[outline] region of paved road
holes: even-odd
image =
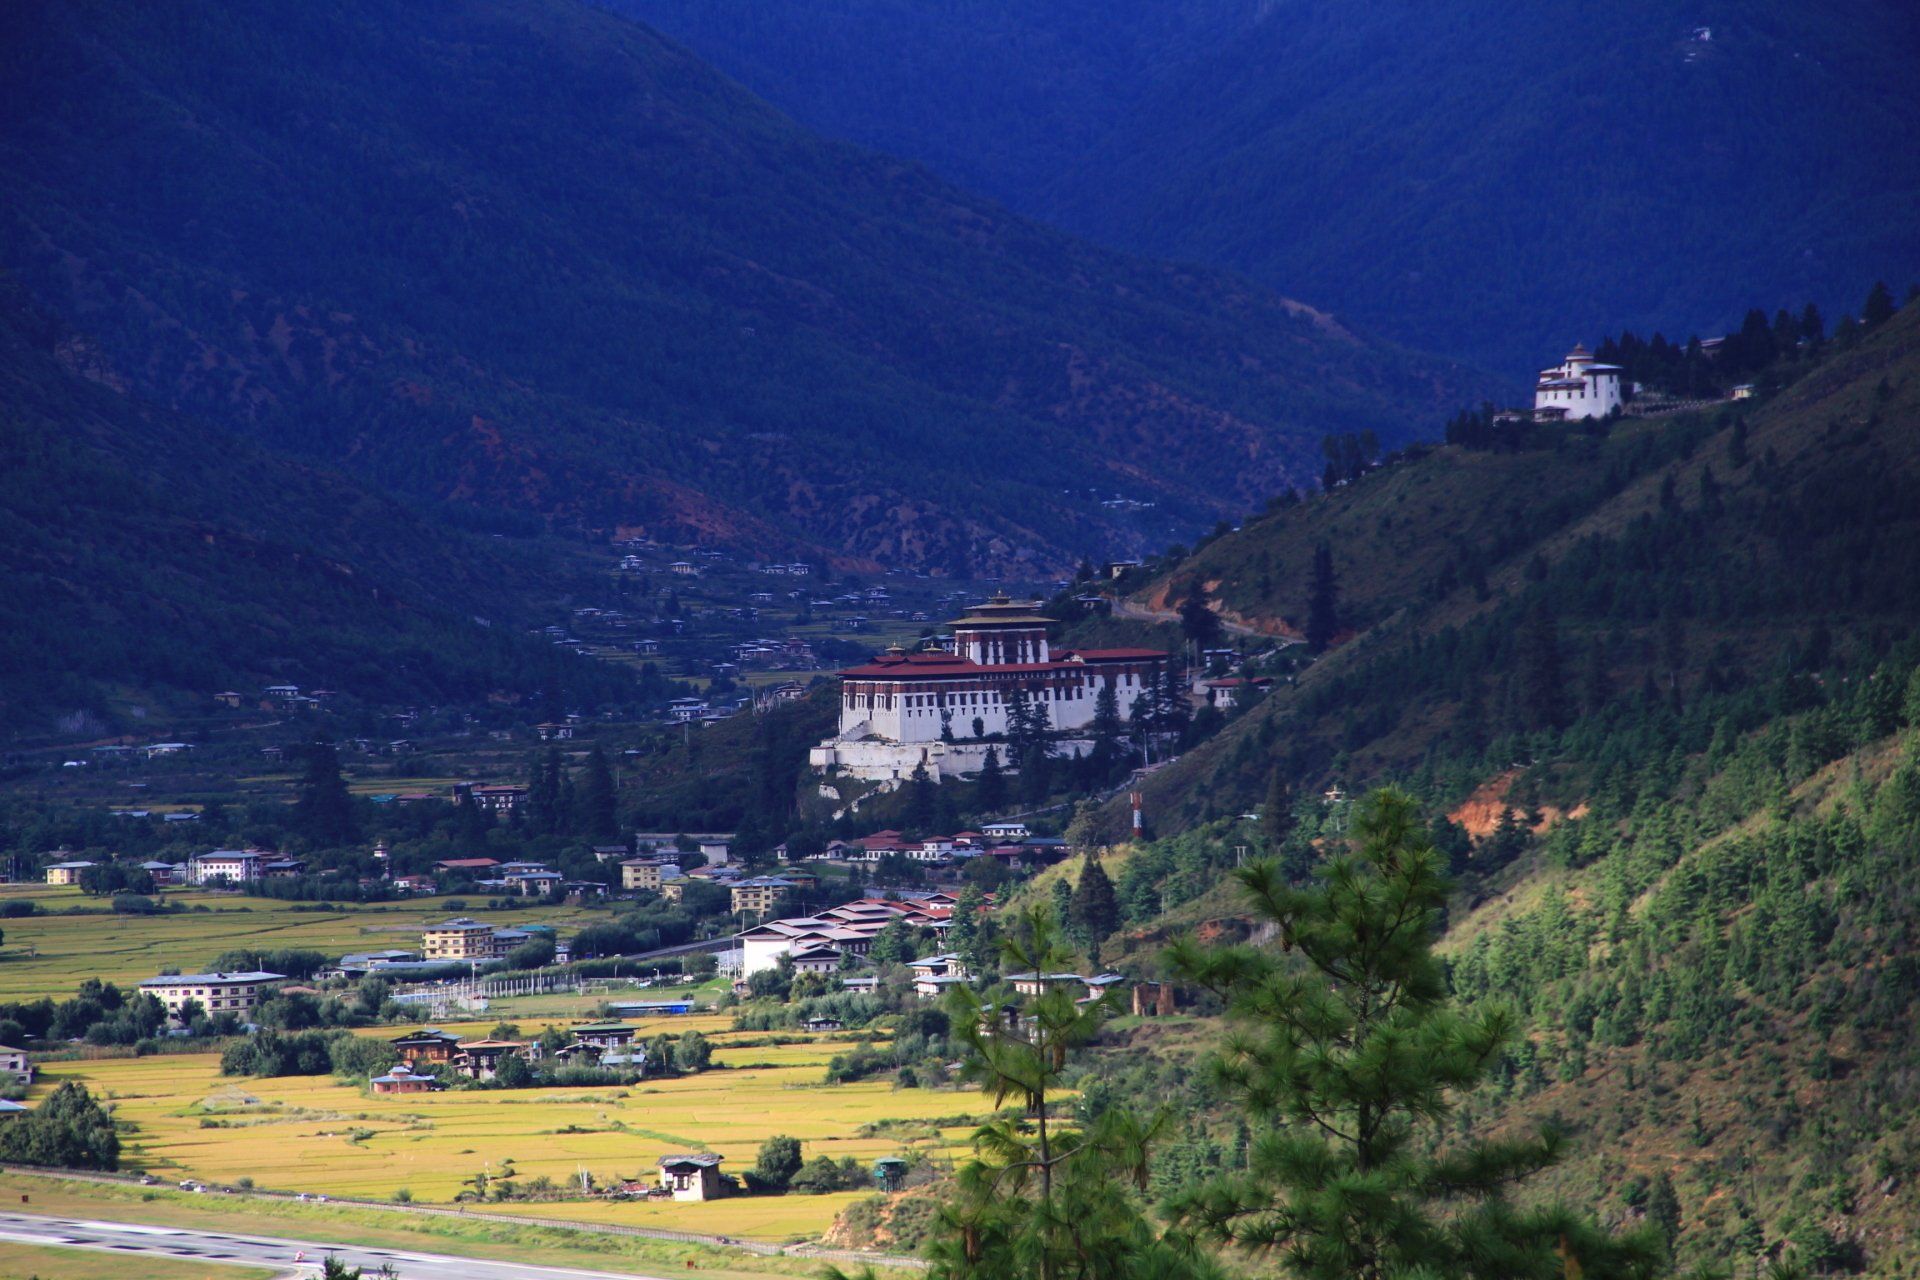
[[[627,1272],[594,1271],[482,1260],[375,1247],[331,1246],[312,1241],[297,1241],[187,1229],[0,1213],[0,1242],[76,1247],[135,1256],[156,1256],[266,1267],[285,1275],[317,1276],[321,1258],[331,1251],[347,1263],[374,1273],[381,1265],[390,1263],[402,1280],[660,1280]],[[294,1258],[304,1251],[309,1265],[295,1265]]]

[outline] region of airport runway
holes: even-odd
[[[384,1264],[391,1264],[401,1280],[661,1280],[631,1272],[615,1272],[482,1260],[388,1248],[338,1245],[178,1228],[0,1213],[0,1242],[83,1248],[134,1256],[151,1256],[271,1268],[283,1275],[318,1275],[321,1259],[330,1253],[373,1274]],[[294,1262],[304,1252],[305,1264]]]

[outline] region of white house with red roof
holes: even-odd
[[[1154,687],[1169,656],[1163,651],[1137,648],[1070,650],[1053,649],[1047,634],[1052,621],[1039,613],[1039,604],[995,596],[952,622],[953,649],[908,652],[896,646],[862,665],[842,671],[839,732],[812,751],[812,764],[823,773],[839,772],[877,781],[899,781],[924,762],[935,779],[978,772],[991,745],[979,735],[1005,735],[1017,695],[1045,708],[1048,725],[1058,733],[1084,729],[1093,721],[1102,687],[1112,688],[1122,718],[1129,715],[1136,697]]]

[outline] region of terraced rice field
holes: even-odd
[[[125,985],[153,976],[168,967],[191,973],[225,951],[243,948],[307,948],[335,955],[348,951],[418,947],[421,927],[452,915],[443,897],[325,912],[292,910],[298,904],[241,896],[183,890],[165,897],[189,905],[188,911],[150,916],[101,914],[35,916],[0,920],[5,942],[0,948],[0,1000],[70,996],[81,980],[93,976]],[[497,924],[551,923],[565,928],[607,918],[606,912],[574,907],[493,912],[471,899],[462,913]],[[0,903],[26,899],[56,911],[71,906],[105,906],[74,888],[0,885]]]
[[[935,1126],[930,1122],[984,1109],[975,1094],[894,1088],[886,1082],[825,1085],[824,1064],[848,1045],[843,1038],[793,1045],[733,1045],[755,1033],[726,1033],[718,1016],[646,1021],[643,1035],[699,1029],[715,1035],[717,1071],[624,1087],[374,1096],[325,1076],[250,1080],[219,1076],[213,1054],[171,1055],[48,1064],[32,1096],[37,1100],[63,1079],[79,1079],[115,1105],[117,1117],[137,1127],[128,1137],[127,1164],[171,1178],[193,1176],[226,1183],[250,1176],[259,1187],[384,1199],[405,1188],[418,1203],[449,1202],[472,1175],[512,1158],[522,1183],[542,1175],[564,1184],[588,1170],[599,1183],[652,1175],[659,1155],[683,1151],[714,1150],[735,1173],[752,1165],[762,1141],[778,1133],[801,1138],[806,1155],[871,1160],[914,1146],[944,1155],[958,1151],[973,1125]],[[849,1195],[730,1199],[708,1204],[586,1202],[487,1206],[483,1212],[572,1218],[779,1240],[818,1235],[850,1199]],[[878,1133],[862,1128],[893,1121]]]

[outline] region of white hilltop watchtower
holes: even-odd
[[[1622,369],[1618,366],[1598,363],[1583,345],[1577,344],[1560,365],[1540,371],[1536,385],[1534,416],[1536,421],[1565,421],[1605,417],[1622,407]]]

